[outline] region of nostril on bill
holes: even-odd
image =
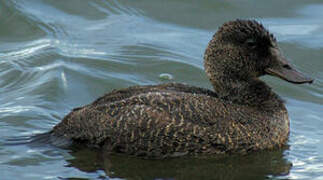
[[[289,69],[292,69],[290,65],[286,64],[285,65],[284,63],[283,68],[291,70]]]

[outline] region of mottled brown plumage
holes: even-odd
[[[82,143],[92,146],[98,147],[110,152],[120,152],[133,155],[158,158],[188,154],[208,154],[243,153],[265,149],[270,149],[284,145],[287,140],[289,132],[289,123],[287,111],[281,99],[263,82],[257,78],[268,73],[294,83],[303,83],[313,81],[293,69],[287,61],[281,56],[275,38],[263,26],[255,21],[245,20],[236,20],[224,24],[213,37],[204,53],[205,69],[215,91],[177,83],[147,86],[137,86],[119,90],[115,90],[98,99],[91,104],[75,109],[64,118],[49,134],[52,143],[64,145],[72,143]]]

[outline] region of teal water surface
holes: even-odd
[[[323,180],[323,24],[323,2],[311,0],[260,1],[252,0],[213,1],[209,0],[195,1],[166,0],[162,1],[141,0],[137,1],[125,0],[71,0],[67,1],[49,0],[0,0],[0,179],[171,179],[296,179]],[[7,140],[13,138],[20,142],[26,142],[31,135],[48,131],[64,117],[71,109],[91,102],[108,91],[133,85],[159,84],[172,81],[212,88],[203,70],[203,55],[205,47],[213,34],[222,23],[238,18],[251,18],[262,22],[276,37],[283,52],[297,68],[315,79],[312,85],[293,85],[276,78],[268,77],[263,78],[286,102],[291,122],[291,135],[286,149],[269,152],[265,151],[242,156],[235,155],[223,157],[179,158],[164,160],[146,160],[120,155],[108,155],[97,150],[76,147],[68,150],[49,146],[33,147],[24,144],[16,145],[8,145]]]

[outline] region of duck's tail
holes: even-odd
[[[56,135],[54,135],[53,131],[50,131],[45,133],[34,135],[32,138],[31,144],[49,144],[58,147],[62,148],[66,148],[72,145],[72,140],[62,136],[60,137]]]
[[[4,144],[7,145],[28,145],[34,147],[40,147],[44,146],[51,145],[62,148],[66,148],[70,146],[72,144],[72,140],[68,139],[64,137],[58,137],[53,134],[52,131],[48,131],[50,132],[42,133],[30,136],[22,136],[14,137],[6,139]]]

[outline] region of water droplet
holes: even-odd
[[[170,74],[166,73],[161,73],[159,76],[160,79],[163,80],[172,80],[173,78],[174,77]]]

